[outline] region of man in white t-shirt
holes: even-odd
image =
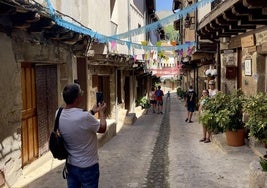
[[[106,108],[106,104],[104,102],[97,105],[95,104],[90,112],[84,110],[79,107],[81,99],[83,92],[78,84],[70,84],[64,87],[63,94],[63,98],[66,104],[65,108],[63,109],[59,119],[59,128],[60,132],[64,139],[65,145],[68,152],[68,156],[66,165],[67,169],[67,183],[69,188],[76,187],[98,187],[99,175],[99,165],[98,163],[99,159],[98,154],[97,137],[97,133],[105,133],[106,129],[106,120],[104,112]],[[98,112],[99,113],[100,121],[95,118],[94,114]]]

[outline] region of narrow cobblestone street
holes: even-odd
[[[170,102],[166,101],[164,108],[164,114],[154,114],[150,111],[143,115],[132,125],[126,126],[111,140],[99,149],[100,163],[100,177],[99,188],[106,188],[147,187],[170,188],[222,188],[247,188],[249,183],[249,163],[258,158],[251,150],[248,146],[244,146],[235,148],[231,148],[232,152],[226,153],[214,143],[199,143],[202,133],[201,125],[197,121],[197,115],[192,116],[194,123],[186,123],[184,120],[187,114],[183,102],[177,99],[176,94],[172,92]],[[24,187],[33,188],[38,187],[42,188],[49,187],[55,187],[60,188],[66,187],[66,181],[62,179],[61,171],[63,164],[60,166]]]

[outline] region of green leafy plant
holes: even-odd
[[[222,94],[220,91],[217,95],[211,98],[207,98],[204,107],[203,112],[200,114],[199,119],[199,120],[208,131],[217,133],[222,132],[222,130],[218,125],[216,117],[216,113],[220,110],[222,109],[222,102],[221,104],[222,98]]]
[[[150,107],[149,101],[148,101],[147,97],[143,96],[145,97],[143,97],[138,100],[137,100],[136,104],[137,102],[137,106],[141,106],[144,110],[144,107],[146,109]]]
[[[184,98],[186,92],[184,91],[179,87],[177,89],[177,96],[181,98]]]
[[[239,129],[244,128],[244,124],[242,120],[243,116],[242,103],[243,105],[244,96],[243,92],[240,90],[235,90],[228,94],[222,94],[223,101],[220,102],[222,102],[222,106],[221,110],[217,112],[216,116],[216,120],[224,132],[227,131],[236,131]]]
[[[249,136],[254,138],[259,141],[264,143],[266,148],[267,140],[267,97],[266,93],[264,93],[260,92],[253,96],[246,96],[246,97],[243,104],[243,108],[244,112],[248,115],[248,119],[245,123],[245,128],[246,126],[249,130]],[[260,157],[260,161],[259,162],[261,166],[263,171],[267,171],[267,155],[262,156],[264,157]]]
[[[249,133],[250,136],[252,136],[258,140],[264,142],[266,145],[267,141],[267,95],[264,93],[259,93],[254,96],[247,96],[244,101],[243,106],[244,111],[248,116],[248,121],[245,122],[245,127],[249,128],[250,132]]]
[[[267,160],[261,157],[260,156],[260,161],[259,161],[263,171],[267,172]]]
[[[244,127],[244,125],[242,121],[242,102],[244,97],[243,93],[239,90],[235,90],[229,94],[226,94],[222,92],[218,92],[216,95],[211,98],[210,99],[209,97],[205,103],[204,110],[199,117],[199,121],[206,127],[208,131],[214,132],[216,133],[228,131],[235,131],[239,129]]]

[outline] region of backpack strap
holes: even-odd
[[[55,122],[54,127],[54,131],[55,133],[58,129],[59,123],[59,118],[61,113],[63,109],[63,107],[60,107],[58,110]]]

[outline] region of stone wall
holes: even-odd
[[[267,31],[261,31],[263,32],[255,33],[255,47],[252,47],[242,48],[242,87],[245,94],[249,95],[253,95],[259,92],[263,92],[265,91],[266,79],[266,59],[265,55],[260,54],[258,50],[258,46],[262,45],[262,44],[267,42]],[[250,59],[251,63],[251,75],[246,75],[245,72],[245,61]]]
[[[237,57],[237,53],[235,52],[231,52],[227,53],[222,53],[221,56],[221,91],[227,93],[228,93],[235,89],[239,89],[237,87],[237,82],[236,80],[238,79],[237,74],[234,79],[230,79],[226,78],[226,75],[227,67],[233,66],[237,67],[237,61],[238,61]]]
[[[3,33],[0,33],[0,40],[4,50],[0,50],[0,67],[1,65],[0,74],[0,98],[1,96],[0,105],[1,105],[0,112],[0,171],[2,171],[5,176],[7,181],[10,182],[14,181],[16,176],[20,173],[21,163],[21,136],[20,131],[22,100],[21,102],[21,97],[20,64],[15,61],[11,39]]]
[[[59,83],[55,92],[58,97],[59,104],[55,104],[56,106],[63,104],[62,99],[61,92],[66,83],[73,82],[73,67],[72,67],[74,60],[68,48],[61,46],[57,46],[50,44],[45,45],[34,41],[28,33],[20,31],[12,32],[12,36],[8,36],[5,34],[0,32],[0,40],[3,47],[0,51],[0,63],[1,67],[0,72],[0,95],[1,99],[0,104],[2,107],[0,110],[0,171],[4,175],[0,177],[5,177],[5,181],[7,185],[12,184],[21,173],[22,164],[21,147],[21,121],[22,117],[21,114],[22,106],[21,75],[21,62],[25,62],[30,63],[46,65],[52,64],[58,67],[57,64],[61,64],[60,69],[56,69],[58,77],[53,81]],[[39,154],[41,154],[48,150],[48,145],[46,144],[44,139],[42,139],[42,145],[39,149]],[[40,137],[50,134],[46,131],[41,133]]]

